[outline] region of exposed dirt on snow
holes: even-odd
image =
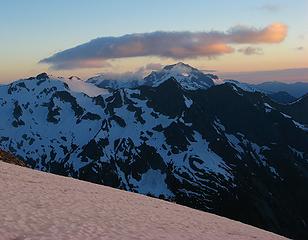
[[[137,194],[127,192],[68,178],[58,176],[0,162],[0,239],[18,240],[33,239],[37,240],[58,239],[83,239],[111,239],[115,240],[120,239],[200,239],[218,240],[225,239],[231,240],[268,239],[286,239],[277,235],[231,220],[171,203]]]
[[[1,161],[17,165],[25,167],[27,165],[24,162],[17,158],[13,155],[0,149],[0,161]]]

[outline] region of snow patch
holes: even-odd
[[[194,102],[190,99],[184,96],[185,102],[186,107],[189,108],[190,108],[193,103]]]
[[[196,210],[160,200],[99,185],[45,173],[0,162],[0,191],[6,194],[0,194],[0,214],[1,218],[0,233],[2,239],[31,239],[35,240],[70,239],[80,240],[95,239],[121,239],[126,240],[139,238],[144,240],[157,239],[164,239],[169,240],[180,239],[243,240],[261,239],[282,240],[286,238],[251,226],[212,214]]]
[[[157,197],[162,194],[166,197],[170,197],[175,195],[168,189],[167,185],[164,180],[165,178],[166,180],[166,174],[163,174],[158,170],[149,169],[146,173],[143,174],[140,181],[131,181],[135,186],[139,186],[137,188],[139,193],[146,194],[151,194]]]

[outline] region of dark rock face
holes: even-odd
[[[71,80],[76,79],[76,80],[80,80],[82,79],[76,76],[72,76],[68,78]]]
[[[37,74],[36,79],[41,80],[49,79],[49,77],[47,73],[42,73],[38,75]]]
[[[146,87],[141,87],[141,95],[147,96],[148,102],[147,100],[147,105],[152,108],[156,111],[161,113],[165,115],[174,117],[179,115],[185,107],[184,98],[182,92],[183,90],[180,85],[174,78],[170,78],[170,79],[164,82],[156,88]],[[170,99],[172,99],[172,104],[169,104]],[[172,88],[172,91],[169,89]]]
[[[198,209],[208,211],[263,228],[296,239],[308,239],[308,193],[306,189],[308,184],[308,161],[307,102],[305,97],[292,104],[280,104],[271,100],[268,96],[257,92],[246,92],[230,82],[207,89],[189,90],[172,77],[155,87],[143,86],[132,89],[119,89],[109,94],[91,98],[85,95],[70,92],[64,84],[47,80],[38,85],[35,79],[0,87],[0,114],[8,113],[8,119],[0,123],[0,147],[15,154],[34,168],[76,178],[165,199]],[[14,121],[25,123],[11,126]]]
[[[2,150],[0,150],[0,161],[21,166],[26,167],[26,163],[16,157],[10,153]]]

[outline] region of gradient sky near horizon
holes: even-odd
[[[35,75],[43,71],[59,76],[77,75],[86,78],[99,73],[122,73],[138,71],[147,65],[170,64],[181,61],[203,70],[215,70],[225,76],[241,76],[241,72],[252,72],[239,80],[255,82],[260,81],[253,73],[264,74],[262,80],[277,80],[281,74],[274,74],[281,70],[292,69],[292,78],[281,78],[282,81],[308,81],[308,0],[239,0],[235,1],[225,0],[210,1],[206,0],[133,0],[129,1],[119,0],[108,1],[94,0],[55,0],[51,1],[37,0],[0,0],[0,82],[6,82]],[[100,44],[109,48],[115,45],[121,50],[116,54],[103,50]],[[89,46],[88,41],[100,38],[97,49]],[[157,45],[157,39],[161,39],[162,44],[153,48],[153,37]],[[147,34],[164,30],[166,37],[159,34]],[[173,32],[179,33],[183,39],[174,38]],[[84,52],[74,48],[79,45],[84,46]],[[279,39],[269,36],[271,34],[280,34]],[[199,46],[194,46],[195,38],[198,38]],[[70,53],[62,51],[73,48]],[[174,42],[176,49],[170,49]],[[43,63],[39,63],[42,59],[48,60]],[[135,41],[142,42],[136,46]],[[139,33],[139,36],[129,34]],[[110,40],[105,37],[115,37]],[[75,61],[71,56],[80,60]],[[120,37],[128,34],[126,38]],[[271,76],[279,76],[275,79]],[[92,53],[88,54],[87,49]]]

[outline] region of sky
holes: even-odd
[[[101,73],[112,75],[125,75],[145,70],[150,71],[164,65],[182,61],[202,70],[214,70],[219,75],[229,78],[237,78],[244,81],[251,82],[278,80],[289,82],[308,81],[308,0],[239,0],[235,1],[225,0],[210,1],[206,0],[132,0],[128,1],[122,0],[105,1],[99,0],[29,0],[25,1],[15,0],[0,0],[0,82],[7,82],[35,75],[41,72],[67,77],[75,75],[85,78]],[[282,73],[291,71],[290,77],[283,77]]]

